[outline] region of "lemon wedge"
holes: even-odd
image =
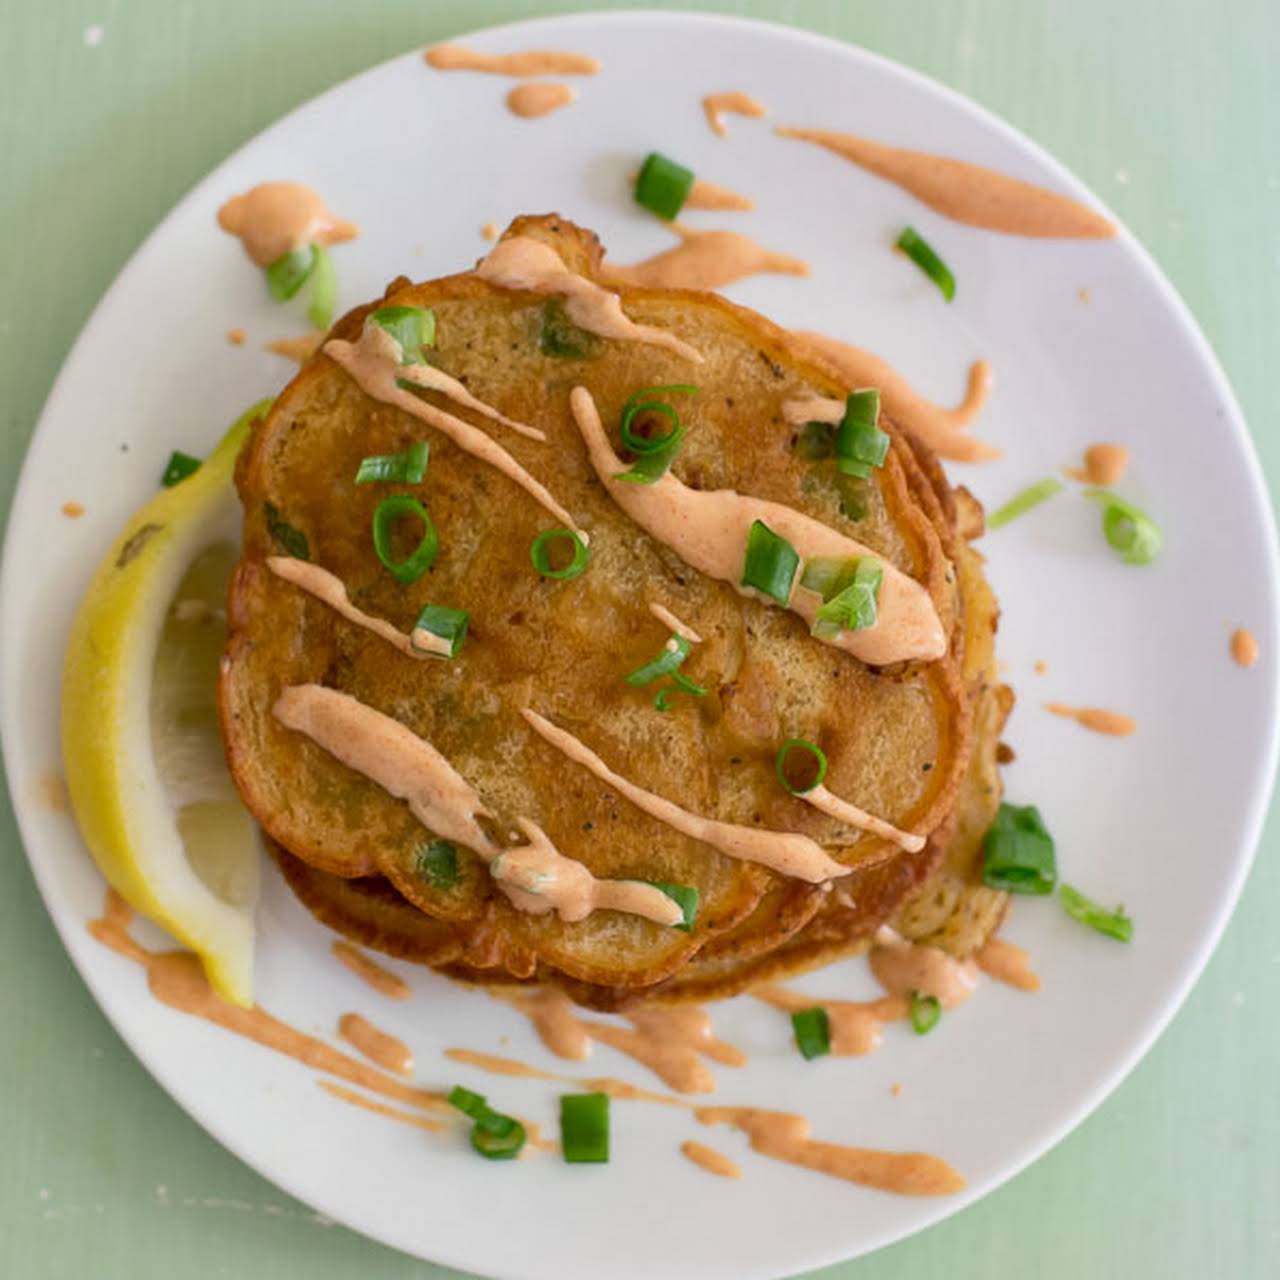
[[[98,568],[72,624],[64,668],[62,703],[62,748],[68,787],[83,837],[109,883],[134,907],[199,955],[211,984],[222,997],[241,1005],[252,1004],[254,913],[258,887],[259,841],[255,826],[242,805],[226,767],[218,726],[216,696],[218,667],[226,635],[226,585],[237,555],[239,507],[231,481],[240,446],[271,401],[262,401],[241,416],[196,473],[160,493],[133,515]]]

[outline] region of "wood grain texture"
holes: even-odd
[[[144,234],[214,163],[285,110],[372,62],[475,26],[558,10],[624,6],[519,0],[314,0],[302,7],[249,0],[63,0],[59,5],[6,5],[0,28],[0,502],[6,510],[29,433],[58,367],[95,301]],[[1104,197],[1150,249],[1191,305],[1235,384],[1274,488],[1280,476],[1273,384],[1280,316],[1280,109],[1273,67],[1280,13],[1273,0],[1124,0],[951,0],[765,0],[701,3],[699,7],[795,23],[862,43],[949,83],[1009,119],[1060,157]],[[1213,963],[1175,1024],[1124,1087],[1058,1150],[980,1205],[901,1246],[821,1273],[829,1277],[910,1280],[921,1276],[1253,1280],[1275,1274],[1280,1241],[1280,1019],[1276,1018],[1280,957],[1273,907],[1280,898],[1280,829],[1273,817],[1243,902]],[[315,1220],[207,1138],[149,1079],[102,1018],[64,955],[36,896],[7,803],[0,811],[0,998],[7,1019],[0,1057],[0,1275],[168,1280],[172,1275],[385,1280],[450,1276]],[[96,46],[84,38],[95,23],[104,29]]]

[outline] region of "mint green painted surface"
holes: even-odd
[[[64,0],[51,4],[0,5],[0,504],[7,509],[26,442],[59,365],[93,304],[143,236],[207,169],[282,113],[346,76],[402,51],[473,27],[561,10],[627,6],[514,0],[294,0]],[[1280,6],[1265,0],[745,0],[702,7],[803,25],[868,46],[964,91],[1044,144],[1101,194],[1155,254],[1204,327],[1241,399],[1273,486],[1280,480],[1280,417],[1275,409],[1280,328],[1280,95],[1276,75]],[[994,1277],[1247,1280],[1280,1274],[1280,831],[1273,816],[1242,903],[1215,959],[1171,1029],[1116,1096],[1059,1148],[986,1201],[909,1242],[821,1274],[845,1280]],[[152,1082],[100,1015],[58,944],[26,868],[7,801],[0,828],[0,1275],[18,1280],[203,1277],[400,1280],[453,1276],[315,1220],[207,1138]],[[1172,447],[1193,448],[1196,423],[1169,423]],[[1169,523],[1207,518],[1208,510],[1168,514]],[[84,33],[97,23],[104,34],[94,47]]]

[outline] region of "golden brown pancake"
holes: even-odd
[[[233,580],[219,705],[229,762],[244,800],[268,834],[313,872],[362,886],[345,898],[321,875],[289,874],[305,902],[346,930],[402,938],[401,924],[370,923],[362,904],[372,877],[384,878],[417,912],[453,928],[461,965],[526,977],[546,972],[601,988],[647,988],[679,972],[705,947],[709,963],[742,964],[804,934],[825,911],[819,890],[730,858],[646,814],[532,732],[519,713],[529,706],[579,738],[631,781],[718,821],[809,835],[835,860],[893,884],[920,881],[940,842],[912,855],[824,814],[778,785],[773,756],[787,737],[809,738],[828,754],[830,791],[924,838],[944,828],[969,761],[972,689],[965,672],[966,623],[951,493],[928,455],[889,421],[890,454],[862,487],[858,508],[797,449],[781,404],[800,395],[842,397],[848,388],[765,319],[710,294],[619,288],[631,319],[670,330],[705,356],[697,366],[659,347],[630,341],[584,339],[579,357],[545,354],[547,328],[564,322],[547,297],[493,286],[469,273],[422,284],[392,283],[387,304],[432,308],[438,321],[431,361],[501,413],[546,432],[546,442],[532,441],[428,391],[424,398],[486,431],[553,493],[591,536],[592,562],[584,575],[563,583],[538,576],[528,560],[534,537],[557,523],[517,485],[409,414],[368,397],[329,356],[315,355],[282,393],[242,454],[237,480],[245,511],[243,556]],[[944,659],[878,670],[810,637],[804,621],[700,575],[629,519],[597,480],[567,406],[572,387],[588,386],[614,441],[622,403],[641,387],[695,382],[698,394],[677,401],[688,435],[672,472],[691,488],[730,488],[791,506],[854,538],[925,586],[952,641]],[[517,910],[495,886],[479,856],[460,848],[457,884],[437,888],[419,873],[418,852],[431,837],[401,802],[272,715],[281,691],[310,682],[351,695],[430,741],[483,797],[501,841],[522,817],[538,823],[560,851],[601,877],[695,885],[701,904],[691,933],[606,910],[574,923]],[[428,440],[432,452],[425,482],[411,491],[428,505],[442,548],[429,574],[408,588],[390,577],[374,554],[369,531],[375,505],[407,486],[354,485],[360,459]],[[468,610],[471,634],[456,661],[421,661],[402,653],[267,569],[282,521],[305,539],[308,558],[339,577],[358,607],[407,633],[426,602]],[[647,610],[656,600],[704,635],[683,669],[710,693],[678,700],[666,715],[622,677],[660,651],[669,633]],[[518,220],[509,231],[549,242],[583,276],[599,273],[596,238],[555,217]],[[356,340],[372,305],[343,317],[333,335]]]

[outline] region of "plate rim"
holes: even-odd
[[[1261,551],[1269,574],[1272,629],[1280,635],[1280,541],[1266,478],[1248,424],[1216,352],[1184,299],[1143,244],[1087,184],[1036,140],[969,96],[925,73],[856,42],[780,22],[716,12],[641,8],[552,14],[466,29],[432,42],[459,42],[543,31],[585,22],[614,26],[663,23],[687,26],[753,28],[769,38],[805,44],[870,63],[971,118],[1032,156],[1071,193],[1104,212],[1118,227],[1118,237],[1193,348],[1224,410],[1223,419],[1244,459],[1250,494],[1268,536]],[[1254,863],[1276,788],[1280,748],[1280,717],[1272,716],[1231,877],[1221,890],[1210,925],[1169,983],[1168,993],[1147,1026],[1104,1075],[1036,1141],[1001,1170],[954,1197],[932,1202],[913,1224],[867,1235],[854,1252],[823,1250],[802,1257],[796,1274],[862,1257],[912,1237],[966,1209],[1018,1176],[1067,1138],[1126,1080],[1179,1013],[1220,943]],[[241,1145],[201,1116],[198,1099],[186,1099],[151,1067],[141,1045],[112,1018],[105,990],[116,983],[99,979],[92,966],[82,964],[71,942],[71,923],[60,921],[54,909],[55,888],[31,850],[39,839],[33,816],[36,805],[13,786],[20,747],[4,683],[0,681],[0,753],[23,852],[46,911],[71,962],[107,1021],[153,1081],[211,1138],[267,1182],[361,1236],[417,1259],[470,1271],[469,1260],[445,1250],[428,1258],[413,1248],[372,1233],[330,1205],[318,1203],[296,1190],[291,1179],[267,1172]],[[5,527],[0,572],[0,628],[11,626],[6,608],[17,556],[13,534],[31,497],[31,451],[62,388],[64,372],[86,342],[108,297],[122,284],[169,218],[214,180],[219,171],[242,151],[327,96],[338,93],[431,45],[419,42],[316,92],[228,151],[166,210],[122,264],[94,306],[62,360],[28,440]],[[1267,692],[1273,708],[1280,699],[1280,668],[1276,666]],[[523,1280],[523,1273],[506,1271],[499,1280]]]

